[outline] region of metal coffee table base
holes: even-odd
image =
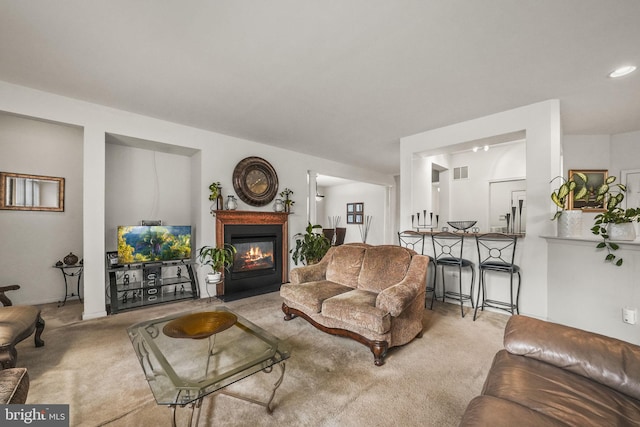
[[[223,394],[238,399],[242,400],[265,407],[269,414],[273,413],[273,408],[271,405],[276,392],[283,380],[285,372],[285,361],[280,362],[275,365],[280,368],[281,373],[278,379],[274,385],[270,395],[267,401],[261,401],[248,397],[223,389],[218,390],[211,395],[215,396],[217,394]],[[203,399],[209,395],[200,398],[188,405],[170,405],[172,412],[172,426],[177,427],[176,416],[177,407],[191,406],[191,415],[188,426],[191,427],[195,419],[195,427],[198,427]],[[274,365],[261,370],[266,373],[272,373]]]

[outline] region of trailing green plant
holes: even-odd
[[[594,225],[591,229],[592,233],[601,237],[603,241],[598,243],[596,247],[600,249],[607,249],[607,254],[604,261],[610,262],[617,266],[623,265],[623,259],[612,252],[619,249],[619,245],[610,240],[608,224],[620,224],[636,222],[640,221],[640,208],[629,208],[625,209],[620,206],[625,197],[624,193],[628,190],[624,184],[617,183],[613,185],[617,178],[614,176],[609,176],[601,187],[598,188],[596,195],[596,202],[605,201],[605,211],[595,216],[594,221]]]
[[[220,189],[222,188],[220,182],[213,182],[209,187],[211,193],[209,196],[209,200],[211,201],[215,201],[220,193]]]
[[[562,180],[560,187],[551,193],[551,199],[556,206],[556,212],[551,221],[558,219],[567,208],[567,202],[572,194],[574,200],[584,200],[588,194],[586,183],[587,183],[587,176],[584,174],[579,172],[575,172],[571,178],[567,179],[561,176],[558,176],[551,180],[550,183],[558,179]],[[575,181],[573,176],[579,177],[583,183],[580,187],[576,181]]]
[[[309,222],[304,233],[297,233],[294,237],[296,240],[296,247],[290,250],[294,262],[297,266],[299,261],[307,265],[311,265],[320,261],[331,247],[330,241],[322,234],[314,233],[314,229],[322,228],[322,225],[312,225]]]
[[[213,272],[221,272],[228,269],[233,264],[234,256],[236,253],[236,249],[233,245],[225,244],[222,247],[206,246],[201,247],[198,251],[198,259],[201,265],[206,265],[210,266]]]

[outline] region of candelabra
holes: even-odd
[[[435,215],[436,221],[434,227],[433,220],[433,215],[434,217],[433,211],[429,213],[430,218],[430,222],[428,225],[426,222],[427,213],[424,209],[422,215],[423,219],[423,223],[421,223],[421,215],[419,211],[415,215],[411,214],[411,220],[412,228],[416,228],[419,231],[420,228],[437,228],[439,219],[439,215],[437,214]],[[417,224],[414,223],[417,217]]]

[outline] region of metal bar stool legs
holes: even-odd
[[[478,308],[483,312],[485,307],[489,307],[506,311],[512,314],[519,314],[519,298],[521,283],[521,275],[519,266],[514,263],[517,238],[516,236],[499,233],[489,233],[481,235],[477,235],[476,238],[479,260],[479,279],[480,283],[478,289],[476,306],[474,312],[474,320],[476,320]],[[509,301],[502,301],[488,298],[486,280],[486,274],[490,271],[505,274],[509,274]],[[515,289],[515,303],[514,300],[514,277],[516,274],[518,278],[517,286]]]
[[[510,300],[508,303],[491,299],[486,299],[486,281],[485,277],[488,270],[481,269],[480,275],[480,285],[478,289],[476,306],[474,312],[474,320],[476,320],[478,308],[483,312],[485,307],[490,307],[504,310],[509,312],[512,314],[519,314],[519,299],[521,280],[521,275],[520,271],[514,271],[510,276]],[[516,288],[515,303],[514,302],[514,282],[513,284],[514,275],[517,275],[518,281]],[[482,298],[480,298],[481,292],[482,294]]]

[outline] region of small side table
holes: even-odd
[[[83,264],[76,264],[74,265],[54,265],[53,267],[60,270],[63,276],[65,285],[65,295],[63,301],[59,302],[58,307],[64,306],[66,304],[67,298],[77,297],[82,303],[82,299],[80,295],[80,286],[83,269]],[[75,277],[77,280],[77,294],[73,293],[73,290],[70,295],[68,292],[68,277]]]

